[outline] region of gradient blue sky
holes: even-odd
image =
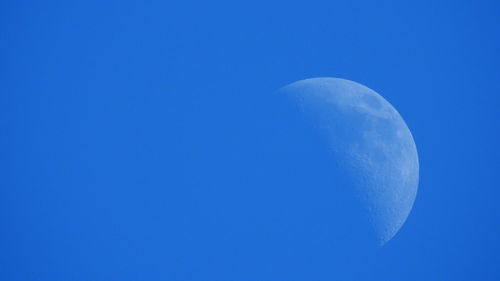
[[[500,280],[500,192],[498,188],[500,81],[500,5],[493,1],[248,1],[1,1],[0,12],[0,281],[52,280],[338,280]],[[294,81],[317,76],[330,76],[351,79],[376,90],[397,108],[412,131],[420,156],[420,187],[413,210],[399,234],[382,249],[367,256],[333,260],[326,252],[307,259],[283,258],[283,251],[306,257],[311,254],[304,245],[266,245],[258,230],[264,227],[280,232],[280,226],[269,221],[269,214],[280,214],[290,220],[301,214],[291,204],[280,213],[282,196],[297,200],[292,181],[284,185],[279,163],[264,163],[265,156],[275,151],[265,140],[274,107],[268,96],[275,90]],[[275,174],[266,174],[271,183],[262,184],[253,175],[269,173],[265,167],[276,164]],[[305,137],[298,142],[314,142]]]

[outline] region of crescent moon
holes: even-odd
[[[374,91],[356,82],[337,78],[313,78],[295,82],[284,87],[280,91],[295,100],[302,112],[313,120],[313,124],[326,138],[336,162],[340,164],[349,176],[353,193],[363,208],[369,224],[373,227],[378,245],[382,246],[394,237],[406,220],[413,206],[417,193],[419,177],[419,164],[416,146],[410,130],[396,109],[380,95]]]

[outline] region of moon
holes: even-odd
[[[410,130],[396,109],[380,95],[367,87],[352,81],[336,78],[313,78],[295,82],[284,87],[278,91],[292,99],[302,113],[325,139],[332,157],[348,178],[350,183],[347,187],[359,203],[367,221],[373,231],[376,245],[382,246],[395,236],[406,220],[410,213],[416,197],[419,178],[419,164],[416,146]]]

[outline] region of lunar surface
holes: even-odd
[[[380,247],[393,238],[404,223],[412,208],[417,192],[419,176],[419,167],[417,151],[411,132],[400,115],[392,105],[374,91],[356,82],[335,78],[313,78],[299,81],[286,86],[278,91],[293,99],[300,110],[325,139],[330,149],[331,156],[349,178],[349,188],[366,215],[366,221],[374,231],[376,242]]]

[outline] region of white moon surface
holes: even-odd
[[[314,78],[294,82],[279,90],[295,100],[301,111],[312,120],[312,123],[326,139],[333,157],[349,176],[352,184],[349,186],[365,212],[368,222],[372,226],[379,245],[383,245],[395,236],[407,218],[413,206],[418,188],[419,174],[419,164],[416,146],[411,133],[401,116],[391,104],[374,91],[356,82],[337,78]]]

